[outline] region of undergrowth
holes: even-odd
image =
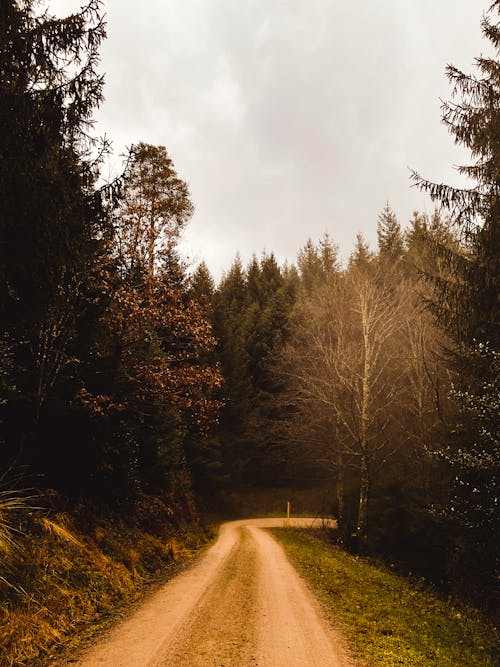
[[[287,501],[291,502],[291,511],[293,516],[304,516],[321,517],[330,515],[334,500],[330,486],[321,487],[317,485],[313,487],[294,488],[290,487],[268,488],[254,487],[220,491],[209,503],[208,511],[225,518],[238,518],[286,516]]]
[[[145,497],[128,512],[117,515],[87,507],[68,508],[64,511],[36,510],[24,514],[17,529],[15,555],[0,562],[0,667],[48,665],[54,656],[75,647],[118,613],[140,598],[150,583],[166,578],[176,562],[184,560],[201,548],[210,539],[195,517],[188,518],[180,516],[157,497]]]
[[[333,623],[340,627],[356,657],[370,667],[493,667],[500,664],[495,631],[481,622],[478,614],[470,609],[453,605],[417,583],[408,580],[383,567],[350,555],[338,547],[329,544],[312,532],[296,529],[272,529],[273,533],[280,541],[290,559],[308,581],[323,603]]]

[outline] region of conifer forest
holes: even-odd
[[[176,526],[200,522],[209,514],[231,514],[239,498],[295,489],[317,494],[317,510],[338,519],[336,542],[352,554],[380,559],[495,618],[498,613],[498,514],[500,338],[498,324],[500,224],[500,3],[485,7],[482,35],[494,57],[477,56],[474,72],[447,66],[450,95],[441,108],[443,131],[469,152],[470,162],[458,168],[470,185],[464,189],[428,180],[426,175],[412,170],[408,183],[428,194],[430,214],[416,211],[408,222],[399,220],[389,202],[372,216],[379,243],[374,250],[360,233],[347,259],[342,258],[335,237],[335,223],[321,238],[306,238],[294,261],[280,263],[271,249],[257,249],[248,263],[237,255],[218,280],[204,261],[194,264],[185,257],[179,244],[195,207],[188,185],[189,174],[179,174],[166,147],[139,137],[129,151],[120,173],[105,182],[101,168],[112,147],[94,135],[93,116],[104,100],[105,82],[99,68],[101,44],[107,34],[102,2],[89,0],[80,12],[60,19],[42,11],[35,0],[2,0],[0,10],[0,595],[7,608],[20,604],[31,557],[22,544],[52,539],[60,531],[92,531],[103,516],[118,524],[128,518],[156,531],[164,515]]]

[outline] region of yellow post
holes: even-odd
[[[287,501],[287,519],[286,524],[288,528],[290,525],[290,501]]]

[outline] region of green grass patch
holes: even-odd
[[[342,630],[355,656],[371,667],[496,667],[500,662],[495,631],[484,624],[474,610],[454,606],[418,584],[395,574],[386,568],[348,554],[338,547],[326,543],[324,538],[318,537],[319,531],[277,528],[271,531],[283,546],[291,561],[309,583],[324,606],[332,622]]]

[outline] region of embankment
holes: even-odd
[[[48,665],[53,658],[88,641],[155,586],[172,576],[184,562],[202,548],[210,540],[210,533],[192,513],[155,496],[144,496],[118,512],[95,506],[69,506],[60,499],[41,498],[45,508],[22,512],[17,526],[10,526],[11,544],[5,546],[0,574],[0,663],[1,667]]]

